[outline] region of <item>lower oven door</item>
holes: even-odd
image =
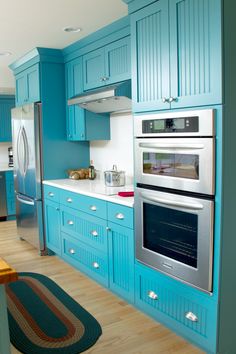
[[[143,263],[152,267],[162,272],[172,276],[208,292],[212,292],[212,273],[213,251],[213,232],[214,202],[210,200],[189,197],[168,193],[139,188],[135,189],[135,221],[136,243],[136,258]]]
[[[214,195],[215,188],[214,183],[215,177],[214,173],[215,169],[214,162],[214,138],[135,138],[135,174],[137,183],[174,189],[179,190],[192,192],[209,195]]]

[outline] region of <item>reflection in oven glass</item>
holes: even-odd
[[[197,268],[197,240],[198,234],[197,230],[198,220],[198,216],[190,213],[150,204],[144,203],[143,208],[144,223],[143,228],[143,246],[147,249],[193,267]]]
[[[158,175],[176,177],[181,178],[185,178],[199,180],[199,155],[181,154],[157,153],[151,153],[143,152],[143,173],[146,174]]]

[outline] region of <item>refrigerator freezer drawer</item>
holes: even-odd
[[[42,200],[35,200],[20,194],[16,194],[16,212],[17,230],[18,236],[31,244],[35,247],[42,253],[45,247],[44,239],[43,226],[43,217]]]

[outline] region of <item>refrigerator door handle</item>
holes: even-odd
[[[17,161],[19,169],[21,175],[24,175],[24,170],[22,164],[22,159],[24,162],[24,150],[22,150],[22,145],[25,143],[23,142],[22,129],[24,128],[20,127],[17,138],[17,152],[16,150],[17,156]]]
[[[35,204],[34,201],[35,200],[23,198],[18,194],[16,194],[16,197],[18,201],[24,204],[30,205],[34,205]]]
[[[29,151],[27,135],[24,126],[22,129],[22,135],[24,143],[24,174],[25,176],[29,165]]]

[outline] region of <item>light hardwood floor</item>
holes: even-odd
[[[40,257],[35,249],[26,242],[18,239],[16,235],[15,221],[10,221],[6,222],[0,222],[0,256],[4,258],[10,265],[18,271],[28,271],[37,272],[48,276],[52,279],[94,316],[100,323],[103,330],[103,334],[95,345],[85,353],[96,354],[174,354],[203,354],[203,352],[182,339],[166,328],[145,315],[118,297],[117,297],[67,264],[56,256],[46,257]],[[12,354],[17,354],[20,352],[12,347]]]

